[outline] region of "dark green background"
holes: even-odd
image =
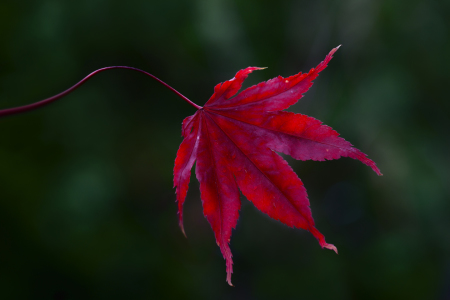
[[[0,0],[0,108],[24,105],[61,92],[98,67],[124,65],[139,67],[161,78],[200,106],[212,95],[214,84],[232,78],[237,70],[250,66],[270,67],[251,75],[246,86],[280,75],[287,76],[315,67],[335,45],[344,45],[302,100],[289,109],[318,118],[375,160],[385,176],[380,177],[358,161],[345,158],[327,162],[303,162],[288,160],[307,187],[317,227],[339,250],[339,255],[321,248],[307,231],[291,229],[265,216],[244,198],[241,216],[231,242],[235,263],[232,288],[225,283],[225,264],[209,226],[202,214],[197,181],[193,178],[185,209],[186,240],[178,228],[172,177],[173,164],[180,140],[181,121],[196,110],[150,78],[132,71],[116,70],[100,74],[68,97],[40,110],[0,120],[0,299],[450,299],[450,170],[449,141],[450,1],[333,0],[299,1],[226,0],[164,1],[140,0],[120,1],[92,0],[63,1],[51,0],[30,1]]]

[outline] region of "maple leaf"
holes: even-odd
[[[382,175],[374,162],[344,139],[335,131],[318,120],[305,115],[282,111],[297,102],[312,85],[312,82],[326,67],[338,47],[333,49],[317,67],[304,74],[300,73],[287,78],[280,76],[248,88],[236,95],[250,72],[264,68],[251,67],[241,70],[231,79],[215,86],[214,93],[204,106],[199,108],[195,114],[186,118],[182,124],[182,133],[183,139],[176,156],[174,171],[174,186],[176,190],[180,228],[184,234],[183,219],[183,206],[187,193],[190,179],[191,169],[196,161],[195,173],[199,182],[204,215],[213,229],[216,241],[226,261],[227,281],[231,286],[232,256],[229,245],[231,234],[237,223],[241,203],[239,190],[260,210],[269,216],[291,227],[301,228],[310,231],[322,247],[337,251],[335,246],[326,242],[324,236],[316,229],[309,205],[309,201],[304,185],[289,165],[277,152],[287,154],[298,160],[312,160],[321,161],[349,157],[359,160],[370,167],[379,175]]]
[[[264,68],[251,67],[241,70],[232,79],[216,85],[214,93],[203,107],[197,105],[154,75],[136,68],[125,66],[111,66],[96,70],[68,89],[56,95],[28,105],[0,110],[0,118],[30,111],[47,105],[64,97],[82,85],[96,74],[113,69],[126,69],[143,73],[162,84],[198,110],[195,114],[186,118],[182,125],[182,134],[184,138],[177,153],[174,170],[174,186],[176,190],[180,227],[184,234],[182,207],[187,194],[192,166],[196,163],[196,176],[199,181],[204,214],[211,225],[218,245],[226,261],[227,281],[231,286],[232,256],[229,246],[232,229],[236,226],[240,204],[239,190],[261,211],[289,226],[309,230],[318,241],[321,247],[337,251],[334,245],[326,243],[324,236],[315,228],[305,187],[301,181],[286,162],[275,151],[287,154],[296,159],[321,161],[349,157],[359,160],[373,169],[378,175],[382,175],[372,160],[368,159],[366,155],[339,136],[337,132],[312,117],[283,111],[296,102],[312,86],[312,82],[327,65],[338,47],[333,49],[319,65],[305,74],[300,73],[287,78],[278,77],[248,88],[235,96],[250,73]]]

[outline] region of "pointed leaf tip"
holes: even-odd
[[[180,219],[179,225],[182,232],[185,238],[187,238],[184,227],[183,223]]]
[[[331,51],[333,54],[343,45],[340,45],[336,47],[331,50]]]
[[[234,287],[234,286],[231,281],[231,278],[227,278],[227,280],[226,280],[229,285],[233,287]]]
[[[332,244],[327,244],[325,245],[321,248],[326,248],[332,250],[337,254],[338,254],[338,251],[336,247]]]

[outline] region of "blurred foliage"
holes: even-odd
[[[321,61],[333,46],[344,45],[301,102],[289,109],[320,119],[376,161],[385,176],[379,177],[361,163],[348,159],[325,162],[290,162],[307,187],[318,228],[339,248],[339,255],[321,249],[311,235],[304,231],[291,229],[261,214],[245,198],[231,244],[235,263],[232,289],[225,283],[225,264],[201,209],[197,181],[193,178],[185,209],[186,240],[178,228],[172,177],[173,162],[181,139],[180,126],[183,118],[194,113],[194,109],[150,78],[127,70],[115,70],[98,75],[68,97],[44,109],[0,120],[0,299],[330,299],[450,299],[450,158],[448,85],[450,81],[450,1],[420,0],[401,1],[373,0],[314,1],[222,0],[115,1],[97,0],[59,1],[55,0],[0,1],[0,108],[6,108],[30,103],[58,93],[99,67],[127,64],[153,73],[202,106],[213,92],[214,85],[232,77],[239,69],[249,66],[270,67],[250,76],[248,85],[280,75],[287,76],[309,69]]]

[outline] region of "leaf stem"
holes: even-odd
[[[101,72],[112,69],[127,69],[140,72],[152,78],[162,84],[180,97],[191,105],[197,109],[201,109],[202,107],[194,103],[186,97],[170,86],[155,76],[147,72],[133,67],[123,66],[111,66],[109,67],[105,67],[94,71],[73,86],[66,90],[56,95],[40,101],[27,105],[1,110],[0,111],[0,117],[3,117],[20,113],[25,112],[36,109],[51,103],[67,95],[76,89],[83,84],[89,79],[95,75]]]

